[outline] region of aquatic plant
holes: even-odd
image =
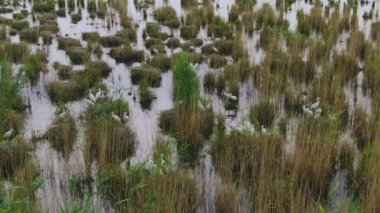
[[[40,72],[42,72],[46,73],[47,71],[46,65],[45,64],[46,60],[44,55],[40,52],[38,52],[29,55],[26,61],[24,68],[26,76],[28,77],[32,84],[35,84],[39,77]]]
[[[124,42],[120,37],[114,36],[102,36],[104,37],[100,37],[100,43],[105,47],[116,47],[120,46],[125,43]]]
[[[151,91],[149,87],[149,84],[147,80],[146,79],[142,79],[139,84],[140,98],[140,103],[143,109],[147,109],[150,108],[151,103],[153,100],[154,96]]]
[[[195,71],[190,64],[189,56],[185,53],[180,55],[174,66],[173,72],[174,78],[174,90],[173,97],[176,102],[182,102],[183,106],[193,107],[198,102],[199,98],[199,86],[198,79],[196,75]]]
[[[185,212],[194,211],[197,200],[197,193],[195,181],[180,171],[172,171],[160,173],[160,170],[152,169],[147,169],[142,165],[130,166],[127,173],[117,165],[111,165],[104,170],[98,177],[98,184],[102,195],[108,200],[110,200],[114,207],[121,211],[136,212],[144,211],[175,212]]]
[[[180,25],[180,23],[175,11],[174,8],[173,8],[169,6],[165,6],[160,8],[159,7],[156,11],[155,9],[155,15],[158,21],[159,22],[171,28],[178,28]]]
[[[115,59],[118,62],[127,63],[127,64],[135,62],[139,62],[141,63],[144,59],[144,52],[142,51],[132,49],[132,47],[128,46],[125,47],[111,48],[110,53],[109,53],[111,57]]]
[[[276,115],[276,110],[273,104],[268,100],[262,100],[252,106],[250,113],[250,118],[252,123],[255,124],[256,128],[260,128],[262,124],[265,127],[271,127],[273,122]]]
[[[46,137],[49,142],[54,149],[63,154],[64,157],[70,156],[69,155],[73,148],[74,142],[75,144],[76,133],[77,133],[75,125],[75,121],[72,116],[68,114],[68,112],[57,111],[59,112],[55,115],[57,116],[53,123],[47,131],[46,133]]]
[[[129,114],[128,107],[128,103],[120,99],[113,101],[104,101],[97,104],[86,112],[85,118],[86,122],[85,141],[85,148],[84,153],[87,172],[89,172],[90,167],[93,160],[97,161],[100,170],[104,168],[109,164],[116,164],[120,163],[134,154],[136,141],[135,136],[131,129],[123,123],[113,119],[112,112],[120,118],[122,118],[124,113]]]
[[[2,134],[0,134],[0,142],[3,138],[3,133],[7,132],[11,128],[18,130],[22,126],[23,122],[23,116],[19,109],[23,109],[20,103],[21,98],[20,93],[21,89],[25,82],[23,69],[16,71],[14,77],[12,74],[11,64],[8,59],[0,58],[0,91],[2,95],[0,97],[0,118],[2,121],[0,124],[0,131]]]
[[[141,81],[143,80],[147,81],[148,84],[153,87],[159,87],[161,83],[161,71],[156,68],[152,67],[148,65],[143,65],[139,67],[135,67],[131,69],[131,77],[132,83],[137,84]]]
[[[20,40],[28,41],[28,42],[32,43],[36,43],[38,40],[38,33],[36,29],[32,28],[27,28],[20,31]]]

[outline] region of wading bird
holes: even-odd
[[[125,111],[123,114],[123,120],[124,122],[128,122],[129,121],[129,117]]]
[[[8,140],[10,140],[13,136],[15,132],[15,131],[12,127],[11,129],[7,131],[4,135],[4,138]]]
[[[314,110],[318,108],[320,104],[320,99],[321,98],[317,97],[317,102],[313,103],[310,107],[311,110]]]
[[[115,115],[113,111],[112,112],[112,118],[116,121],[121,122],[121,120],[119,116]]]

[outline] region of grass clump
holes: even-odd
[[[38,39],[38,34],[37,29],[31,28],[26,28],[28,29],[24,29],[20,31],[20,40],[29,41],[27,42],[33,43],[37,43]]]
[[[380,163],[379,152],[379,143],[377,139],[374,143],[365,148],[362,153],[361,162],[360,167],[356,173],[354,181],[355,181],[355,188],[357,192],[358,196],[361,200],[363,204],[364,208],[366,212],[372,212],[376,211],[380,208],[379,203],[380,205],[379,195],[380,191],[379,178],[380,177],[379,170]]]
[[[105,101],[98,104],[88,110],[85,116],[86,123],[85,140],[85,156],[86,168],[89,170],[92,160],[96,160],[101,170],[109,164],[116,164],[120,163],[134,154],[136,141],[135,136],[129,127],[125,126],[122,122],[115,121],[112,117],[112,112],[121,118],[124,113],[129,114],[129,110],[128,103],[120,99],[113,101]]]
[[[232,54],[233,48],[233,41],[222,39],[220,40],[219,40],[214,43],[214,47],[217,49],[219,54],[227,56]],[[242,51],[242,50],[243,49],[239,50]]]
[[[271,27],[275,27],[276,21],[276,19],[275,14],[273,9],[269,3],[265,3],[257,12],[256,23],[256,28],[260,29],[264,26]]]
[[[117,210],[124,212],[140,212],[150,210],[148,211],[167,212],[190,212],[194,210],[197,200],[197,191],[195,181],[181,172],[173,171],[160,172],[160,167],[156,167],[152,169],[147,169],[142,165],[137,165],[132,167],[126,172],[117,165],[111,165],[104,170],[99,176],[98,180],[103,197],[110,201]],[[128,200],[128,202],[120,202],[120,201]]]
[[[124,47],[114,48],[111,48],[109,55],[113,58],[119,63],[125,63],[129,64],[135,62],[139,62],[141,63],[144,59],[144,52],[142,51],[132,49],[132,47],[128,46]]]
[[[172,68],[172,63],[171,58],[165,55],[159,55],[151,58],[149,62],[149,65],[153,67],[161,70],[161,72],[165,72]]]
[[[208,29],[208,36],[220,38],[232,39],[234,35],[234,29],[232,25],[224,21],[221,17],[217,16],[215,18],[213,23],[209,24]]]
[[[214,91],[216,87],[216,83],[217,79],[215,73],[211,72],[210,72],[206,73],[206,74],[204,78],[204,82],[203,84],[206,90],[207,91],[212,92]]]
[[[140,96],[140,103],[143,109],[149,109],[153,100],[154,96],[152,93],[152,91],[150,90],[148,81],[146,79],[142,79],[139,84]]]
[[[232,184],[228,184],[230,185],[224,185],[217,189],[216,202],[215,207],[216,205],[216,210],[217,212],[232,213],[238,213],[239,211],[239,204],[240,202],[239,193],[235,186]]]
[[[174,8],[173,8],[169,6],[165,6],[160,8],[155,11],[155,15],[158,21],[159,22],[171,28],[178,28],[180,25],[180,23],[175,11]]]
[[[62,49],[67,51],[69,49],[75,47],[80,47],[81,45],[80,41],[76,39],[70,38],[64,38],[60,37],[62,38],[57,38],[58,45],[58,49],[59,49],[63,50]]]
[[[69,156],[70,152],[72,151],[76,136],[77,131],[76,133],[75,121],[71,115],[66,112],[62,112],[58,113],[56,118],[46,133],[46,137],[53,148],[58,151],[58,152],[63,154],[63,156]],[[61,113],[65,113],[66,114],[61,114]]]
[[[0,143],[0,158],[2,159],[0,163],[0,177],[3,178],[10,178],[14,176],[17,170],[25,165],[29,157],[29,153],[31,149],[30,145],[26,144],[23,140],[18,139],[8,143],[6,142]]]
[[[180,42],[178,38],[169,38],[167,42],[166,43],[167,46],[172,49],[176,49],[176,48],[180,47],[181,43],[180,45]]]
[[[146,38],[146,36],[148,36],[152,38],[161,39],[165,39],[169,36],[166,34],[161,32],[161,29],[159,24],[158,23],[148,22],[144,31],[143,37]],[[144,35],[145,33],[145,37]]]
[[[105,36],[100,38],[100,43],[105,47],[116,47],[120,46],[124,44],[124,42],[120,37],[112,36]]]
[[[71,22],[74,24],[76,24],[82,20],[82,15],[79,13],[75,13],[77,14],[71,14]]]
[[[194,25],[185,25],[180,28],[180,35],[183,39],[188,40],[193,39],[197,37],[199,31],[198,27],[197,27]]]
[[[34,84],[35,84],[39,77],[40,72],[46,72],[48,71],[45,64],[46,60],[42,53],[36,52],[38,53],[30,54],[28,57],[26,61],[25,67],[25,72],[30,81]]]
[[[24,20],[13,20],[11,23],[11,27],[16,30],[19,31],[23,30],[24,29],[29,28],[29,22]]]
[[[212,54],[210,57],[209,66],[212,68],[220,68],[224,66],[227,62],[227,59],[223,56],[216,54]]]
[[[161,71],[156,68],[152,67],[148,65],[143,65],[139,67],[135,67],[131,69],[131,78],[133,83],[136,84],[137,84],[143,80],[146,80],[149,85],[153,87],[159,87],[161,83]]]
[[[82,35],[82,39],[86,41],[96,42],[97,41],[100,39],[100,36],[98,32],[83,32]]]
[[[106,62],[98,60],[99,61],[92,61],[87,63],[85,68],[84,71],[80,72],[76,72],[73,76],[73,81],[77,83],[82,87],[85,89],[90,88],[100,81],[103,77],[107,77],[112,70],[108,65]]]
[[[369,145],[372,141],[372,137],[370,125],[372,124],[367,120],[367,115],[360,107],[356,107],[355,111],[354,112],[354,119],[353,132],[356,138],[358,149],[362,149]]]
[[[39,0],[33,2],[33,6],[32,10],[36,12],[42,13],[47,12],[51,12],[55,10],[55,2],[52,0],[47,0],[45,1]]]
[[[71,48],[66,51],[72,63],[76,65],[81,64],[82,64],[88,60],[89,60],[89,56],[90,57],[86,49],[82,47],[74,47],[72,48]]]
[[[203,141],[210,137],[213,128],[214,116],[212,109],[199,110],[198,103],[200,101],[198,77],[190,64],[189,57],[187,54],[181,54],[176,61],[174,68],[174,85],[173,98],[176,104],[174,109],[162,112],[160,116],[160,126],[163,131],[174,136],[177,140],[177,146],[182,160],[192,163],[197,158],[200,148],[202,147]]]
[[[57,103],[65,103],[71,101],[78,100],[84,96],[85,95],[85,91],[83,87],[77,83],[75,82],[60,82],[56,81],[58,82],[51,82],[46,85],[47,92],[49,96],[51,101]]]
[[[0,58],[0,90],[1,94],[0,99],[0,118],[3,122],[0,122],[0,141],[2,141],[4,133],[11,128],[15,129],[17,133],[17,130],[22,127],[23,121],[23,114],[21,113],[22,107],[21,100],[20,91],[24,84],[24,75],[23,70],[14,71],[11,67],[11,63],[8,59]]]
[[[252,106],[250,113],[250,119],[253,124],[258,128],[262,125],[265,127],[271,127],[276,115],[275,108],[273,104],[268,100],[262,100]]]
[[[60,80],[66,80],[70,79],[73,74],[72,66],[63,65],[58,62],[54,62],[53,66],[57,71],[58,76]]]
[[[124,29],[120,31],[117,32],[115,36],[116,36],[125,40],[127,40],[131,42],[135,42],[137,41],[137,37],[136,32],[134,29],[128,28],[129,29]]]
[[[194,7],[189,10],[186,16],[185,24],[188,25],[194,25],[198,27],[199,29],[202,25],[203,27],[213,22],[215,16],[214,13],[214,7],[211,5],[213,4],[206,4],[201,7]]]

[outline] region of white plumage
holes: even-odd
[[[123,120],[124,122],[128,122],[129,118],[129,117],[125,111],[123,114]]]
[[[63,112],[60,114],[58,116],[59,119],[63,119],[67,114],[67,112],[63,111],[65,112]]]
[[[97,99],[101,98],[102,94],[102,90],[100,89],[98,89],[98,91],[95,95],[95,100],[99,100]]]
[[[7,139],[11,139],[15,132],[15,131],[12,127],[11,129],[7,131],[4,135],[4,138]]]
[[[95,103],[96,101],[95,97],[92,93],[92,89],[90,89],[89,94],[88,96],[91,101]]]
[[[311,110],[314,110],[318,108],[320,104],[320,99],[318,96],[317,101],[318,102],[313,103],[310,107]]]
[[[313,111],[306,107],[305,106],[304,104],[302,108],[304,113],[308,116],[313,116]]]
[[[224,92],[223,94],[226,98],[231,100],[236,101],[238,100],[237,96],[235,96],[229,93]]]
[[[92,106],[94,105],[94,102],[86,98],[85,101],[86,103]]]
[[[267,130],[262,124],[261,126],[261,133],[266,134],[267,134]]]
[[[121,121],[120,117],[114,114],[114,112],[112,112],[112,118],[116,121],[121,122]]]

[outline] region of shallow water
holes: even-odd
[[[173,108],[172,93],[172,72],[163,73],[161,87],[152,89],[157,98],[153,102],[150,110],[143,110],[139,104],[138,86],[132,84],[129,71],[133,65],[118,64],[108,55],[109,49],[103,48],[102,60],[108,63],[112,68],[112,73],[103,81],[114,99],[121,98],[128,100],[131,120],[127,123],[135,133],[138,141],[135,155],[132,159],[132,164],[151,160],[156,138],[161,134],[157,124],[159,112]],[[47,141],[42,141],[38,143],[34,154],[37,167],[45,181],[43,187],[38,190],[37,197],[43,210],[56,212],[63,201],[69,200],[68,183],[70,176],[84,170],[83,148],[84,134],[84,123],[80,120],[81,114],[88,108],[82,100],[66,104],[71,114],[77,120],[78,137],[73,151],[66,160],[51,147]],[[31,113],[27,115],[24,134],[27,138],[44,133],[52,122],[56,108],[50,101],[45,88],[46,83],[58,80],[56,72],[52,67],[53,61],[58,61],[62,64],[70,65],[70,60],[64,50],[58,50],[57,41],[54,37],[52,44],[48,46],[48,74],[42,74],[36,86],[27,85],[23,90],[24,95],[30,97],[32,108]],[[76,24],[72,24],[69,14],[64,18],[58,16],[57,21],[60,30],[59,36],[80,39],[83,47],[88,44],[80,38],[83,32],[97,32],[102,36],[113,35],[122,28],[120,24],[118,13],[109,8],[107,9],[114,15],[115,23],[107,29],[107,20],[111,18],[107,15],[105,19],[90,19],[87,10],[81,10],[82,20]],[[221,181],[212,163],[210,153],[210,146],[206,145],[202,150],[200,163],[191,171],[198,184],[199,190],[203,198],[197,212],[215,212],[215,195]],[[235,117],[226,119],[227,124],[236,124],[246,119],[251,105],[256,103],[261,98],[258,90],[249,79],[241,85],[239,96],[239,108]],[[153,13],[154,9],[165,5],[164,0],[156,0],[155,4],[147,9],[147,20],[143,20],[143,11],[136,8],[133,0],[128,0],[128,12],[134,23],[138,23],[137,31],[137,42],[133,44],[134,48],[145,51],[146,55],[151,55],[144,45],[142,34],[147,22],[154,21]],[[359,105],[369,114],[371,114],[371,99],[368,95],[364,95],[362,89],[364,74],[360,71],[357,82],[358,88],[348,85],[345,90],[348,104],[349,104],[351,122],[355,106]],[[243,34],[243,42],[251,60],[255,64],[259,64],[265,56],[264,50],[256,48],[260,36],[256,31],[252,37]],[[303,10],[307,15],[313,6],[301,0],[295,3],[284,16],[289,22],[291,31],[297,28],[297,20],[296,15],[298,10]],[[287,131],[285,151],[289,154],[294,153],[298,123],[297,119],[290,119],[287,127]],[[223,102],[215,93],[207,94],[201,85],[201,95],[211,100],[214,113],[226,114]],[[228,11],[235,2],[234,0],[218,0],[213,4],[218,5],[215,10],[216,14],[228,20]],[[198,77],[202,86],[205,73],[209,71],[220,73],[221,70],[209,68],[207,62],[199,65]],[[179,0],[169,0],[168,4],[175,9],[179,17],[186,16],[186,11],[181,6]],[[368,37],[370,33],[370,25],[374,20],[366,22],[359,18],[359,28]],[[258,0],[254,10],[258,10],[264,3],[270,3],[275,9],[275,0]],[[339,171],[332,183],[344,183],[344,171]],[[338,186],[335,203],[339,203],[345,192],[344,188]],[[211,43],[212,39],[207,38],[207,29],[202,29],[199,34],[200,38],[205,39],[206,43]],[[359,6],[358,15],[360,17],[370,9],[370,5]],[[93,204],[101,210],[104,205],[102,200],[96,197]],[[242,212],[249,212],[249,203],[246,199],[242,208]],[[20,42],[19,36],[11,36],[11,42]],[[168,56],[181,50],[179,49],[172,51],[167,48]],[[344,41],[342,46],[337,46],[338,51],[345,51]],[[31,5],[26,1],[26,8],[31,12]],[[29,21],[32,26],[38,25],[29,17]],[[172,35],[179,36],[179,30],[174,30]],[[11,18],[12,14],[1,14],[1,16]],[[162,31],[171,32],[167,27],[162,27]],[[36,49],[41,47],[32,44],[31,49]],[[75,71],[84,67],[82,66],[74,66]],[[341,10],[346,0],[341,0]],[[347,37],[343,34],[341,39],[345,41]],[[96,174],[96,164],[92,172]],[[380,9],[376,3],[376,11]],[[132,95],[127,94],[132,90]],[[133,96],[137,97],[135,101]],[[181,42],[185,41],[180,38]],[[199,47],[196,51],[200,51]]]

